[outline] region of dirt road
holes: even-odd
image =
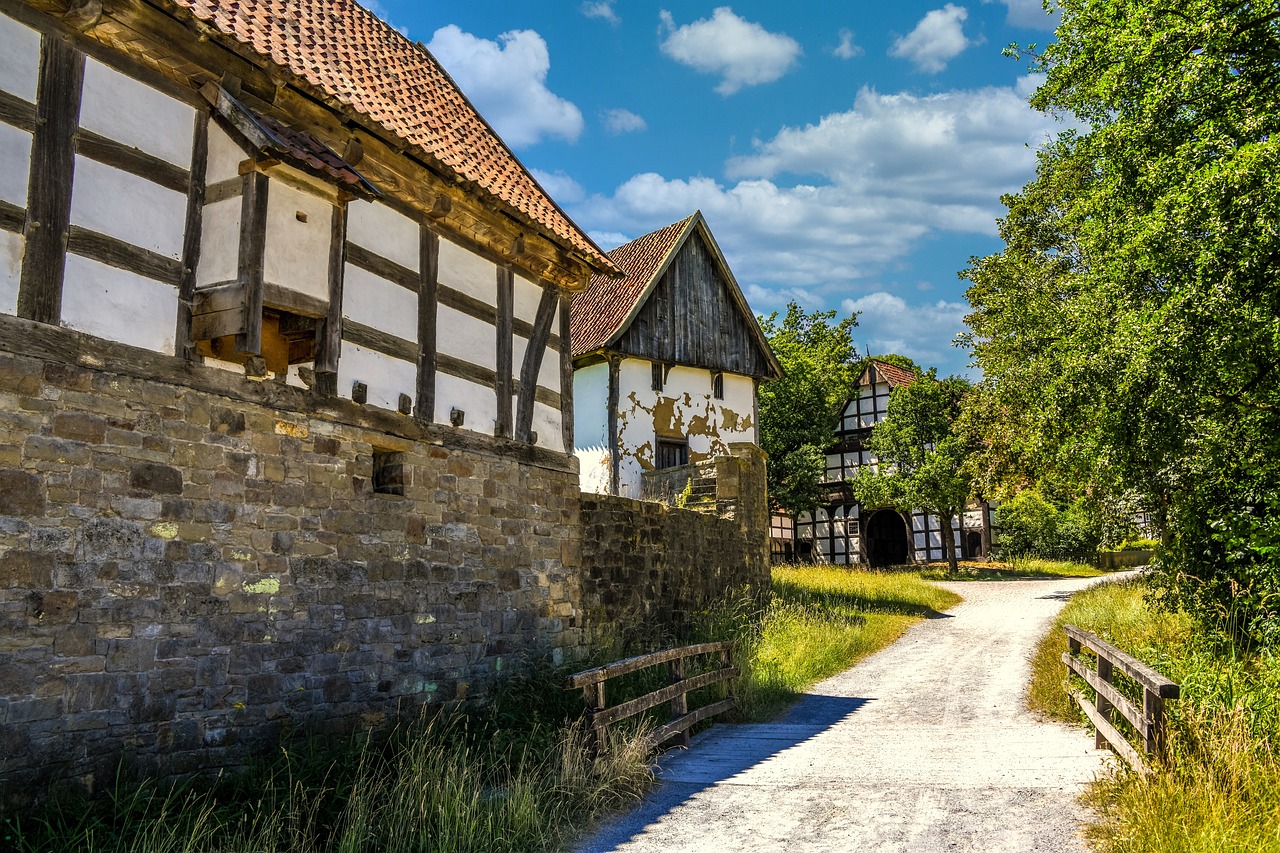
[[[1038,721],[1024,706],[1029,655],[1068,595],[1092,583],[1088,579],[948,584],[966,600],[946,614],[916,625],[898,643],[816,687],[781,720],[761,725],[719,725],[694,739],[693,749],[670,751],[661,763],[660,784],[638,809],[611,822],[577,848],[580,853],[681,851],[687,853],[770,851],[1008,851],[1084,851],[1078,832],[1085,815],[1075,796],[1101,767],[1105,753],[1096,751],[1086,730]]]

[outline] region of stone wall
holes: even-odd
[[[723,597],[726,592],[746,585],[759,592],[769,587],[768,526],[764,454],[755,445],[744,443],[729,446],[734,455],[699,464],[703,468],[714,465],[715,501],[706,503],[707,512],[677,508],[661,503],[585,493],[581,496],[582,540],[581,612],[590,643],[600,644],[627,639],[634,633],[679,635],[692,615]],[[650,492],[674,491],[682,476],[668,473],[661,475]]]
[[[298,727],[335,731],[376,724],[419,704],[448,702],[486,690],[513,656],[530,649],[577,652],[584,636],[577,612],[580,527],[576,462],[570,457],[438,426],[270,382],[265,383],[64,330],[0,315],[0,788],[13,791],[50,778],[108,779],[122,750],[142,769],[170,773],[237,763],[251,749]],[[373,452],[401,454],[403,495],[374,493]]]

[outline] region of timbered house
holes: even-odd
[[[563,453],[572,451],[568,305],[592,274],[616,274],[616,267],[540,188],[427,52],[350,0],[5,0],[0,3],[0,312],[263,379],[273,378],[329,395]]]
[[[574,373],[575,443],[583,491],[640,497],[641,472],[684,465],[730,454],[730,444],[741,442],[758,444],[757,395],[758,383],[780,377],[782,372],[701,212],[612,250],[608,256],[625,274],[621,279],[598,273],[572,303],[571,327]]]
[[[944,560],[943,525],[939,517],[921,510],[905,512],[883,507],[864,507],[854,500],[846,481],[861,467],[876,464],[876,459],[865,447],[873,427],[886,417],[891,390],[916,380],[914,372],[894,364],[872,359],[857,379],[854,394],[840,410],[836,444],[828,450],[825,483],[831,502],[814,513],[801,513],[795,524],[795,547],[800,556],[822,562],[879,566]],[[956,553],[965,558],[986,558],[990,548],[991,525],[990,510],[984,502],[969,506],[962,518],[951,521]]]

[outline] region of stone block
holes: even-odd
[[[45,515],[44,485],[42,476],[25,471],[12,469],[0,469],[0,515],[28,518],[37,518]]]
[[[182,493],[183,485],[183,476],[181,471],[171,466],[154,463],[143,462],[134,465],[130,470],[129,484],[132,489],[157,494],[178,495]]]
[[[52,586],[55,561],[54,554],[17,550],[9,550],[0,557],[0,588],[15,589],[46,589]]]
[[[105,420],[98,416],[81,413],[61,413],[54,416],[52,431],[54,436],[80,442],[95,444],[100,444],[104,441],[107,425]]]

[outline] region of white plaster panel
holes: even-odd
[[[190,167],[195,113],[192,107],[92,58],[86,58],[79,124],[85,128],[184,168]]]
[[[400,214],[385,204],[374,202],[356,201],[349,204],[347,220],[347,240],[416,272],[420,264],[420,228],[417,222]]]
[[[493,389],[438,371],[436,377],[435,421],[445,425],[449,425],[451,409],[456,408],[465,413],[463,429],[490,436],[494,434],[497,412],[496,396]]]
[[[438,277],[440,282],[492,305],[496,305],[497,268],[495,264],[442,237],[439,244],[439,264]]]
[[[575,451],[588,452],[608,447],[608,379],[609,371],[607,363],[599,363],[575,370],[573,377],[574,419],[574,441]]]
[[[181,258],[187,203],[186,194],[176,192],[134,175],[77,155],[75,159],[71,217],[71,223],[114,237],[173,259]]]
[[[68,252],[62,302],[62,325],[100,337],[168,354],[173,354],[178,301],[175,287],[108,266]]]
[[[205,206],[202,213],[202,231],[200,256],[197,271],[197,286],[201,287],[234,281],[237,279],[241,212],[241,199],[236,197]]]
[[[0,230],[0,313],[16,314],[21,267],[25,243],[22,235]]]
[[[548,347],[545,351],[539,367],[537,382],[540,386],[559,393],[560,387],[559,353]],[[523,362],[528,345],[528,339],[514,334],[513,339],[513,374],[517,379],[521,374]]]
[[[327,302],[329,257],[332,238],[332,205],[326,200],[296,188],[280,180],[270,179],[267,203],[267,223],[264,259],[264,281],[309,295]],[[302,222],[297,213],[303,214],[307,221]]]
[[[36,102],[41,44],[41,37],[38,32],[6,15],[0,13],[0,89],[32,103]]]
[[[609,468],[609,455],[607,449],[593,448],[580,448],[575,450],[575,455],[579,462],[580,484],[580,491],[588,493],[607,494],[609,490],[610,473]]]
[[[248,156],[234,139],[214,121],[210,121],[208,127],[208,149],[206,167],[206,184],[214,184],[229,179],[239,177],[239,164]]]
[[[4,123],[0,123],[0,199],[22,208],[26,208],[29,175],[32,134]]]
[[[413,342],[418,341],[418,295],[402,287],[347,263],[344,273],[343,296],[343,314],[352,320]]]
[[[344,340],[338,370],[338,391],[340,396],[350,399],[353,383],[357,381],[365,383],[367,387],[367,404],[395,411],[398,407],[398,399],[401,392],[412,397],[416,390],[416,365],[354,344]]]
[[[492,370],[496,370],[496,331],[495,326],[440,304],[437,316],[437,347],[438,351]]]
[[[562,424],[561,412],[557,409],[543,404],[535,402],[533,411],[532,428],[537,435],[536,445],[559,452],[568,452],[564,447],[561,428]]]
[[[531,324],[536,320],[537,308],[542,296],[543,288],[529,279],[516,275],[513,282],[513,316],[522,319]]]

